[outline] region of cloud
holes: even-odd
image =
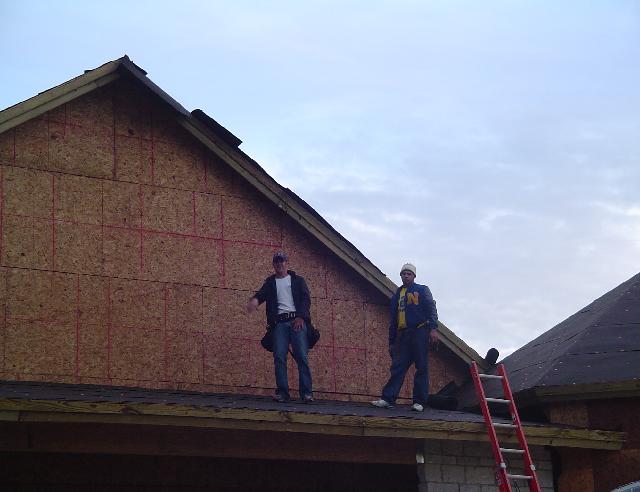
[[[484,214],[476,223],[477,227],[486,232],[492,231],[495,223],[497,220],[507,217],[512,217],[522,215],[512,210],[506,209],[494,209],[486,212]]]

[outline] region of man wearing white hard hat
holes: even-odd
[[[391,317],[389,331],[389,351],[392,361],[389,380],[383,389],[381,398],[372,402],[373,406],[380,408],[392,408],[403,385],[406,373],[413,363],[416,369],[413,388],[413,399],[412,410],[422,412],[427,401],[429,384],[428,371],[428,349],[429,341],[437,341],[436,329],[438,319],[436,305],[430,290],[427,286],[415,283],[416,273],[416,267],[410,263],[406,263],[402,268],[400,274],[402,282],[402,286],[398,288],[391,301]]]

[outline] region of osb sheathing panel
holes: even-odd
[[[226,197],[222,200],[224,236],[226,240],[235,241],[241,241],[268,245],[281,246],[282,242],[281,230],[281,213],[276,207],[263,201],[241,199],[234,197]]]
[[[5,215],[2,226],[2,265],[26,268],[51,269],[53,262],[53,230],[51,220],[25,217],[10,215]]]
[[[0,135],[0,165],[5,165],[12,164],[14,160],[15,138],[15,134],[14,130],[10,130]]]
[[[115,179],[134,183],[151,184],[153,179],[153,151],[152,142],[135,136],[117,134],[115,137],[115,159],[114,168]]]
[[[268,394],[274,387],[272,355],[262,349],[259,343],[265,329],[264,306],[252,315],[245,314],[246,301],[272,272],[271,256],[282,248],[290,255],[290,267],[306,278],[312,294],[312,320],[323,336],[309,357],[316,391],[325,397],[359,399],[378,394],[388,375],[389,358],[387,352],[388,300],[356,275],[305,230],[270,202],[265,202],[251,186],[172,121],[170,114],[133,86],[121,80],[0,135],[0,158],[2,162],[2,265],[7,269],[7,320],[2,339],[5,350],[3,375],[10,378],[174,388]],[[437,386],[458,373],[456,363],[435,353],[431,379]],[[290,388],[297,389],[297,369],[289,360]],[[410,381],[406,382],[402,395],[410,395]]]
[[[103,252],[103,231],[100,226],[88,225],[76,223],[57,222],[55,226],[55,246],[54,269],[77,273],[102,274],[104,261]]]
[[[196,220],[194,203],[195,199],[194,193],[189,191],[147,186],[142,186],[142,201],[143,206],[142,217],[143,229],[162,232],[170,232],[188,235],[195,235]]]
[[[142,240],[143,259],[142,274],[143,278],[151,280],[214,286],[218,284],[221,273],[221,246],[216,240],[193,237],[184,237],[154,233],[144,233]]]
[[[18,269],[10,269],[7,273],[7,305],[6,310],[5,371],[18,374],[42,373],[56,375],[72,374],[75,349],[75,331],[78,312],[74,308],[77,290],[74,275]]]

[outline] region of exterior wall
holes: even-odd
[[[418,465],[421,482],[419,490],[423,492],[497,492],[498,488],[495,483],[495,463],[489,443],[458,441],[424,440],[424,465]],[[553,492],[553,477],[550,453],[541,446],[530,446],[539,481],[543,492]],[[511,473],[521,473],[524,467],[521,459],[514,459],[509,461],[508,468]],[[528,490],[527,482],[517,481],[520,490]]]
[[[603,430],[623,431],[627,433],[627,439],[622,451],[608,451],[560,449],[561,471],[558,482],[559,492],[607,492],[615,488],[640,479],[640,398],[619,398],[604,400],[589,400],[549,404],[546,409],[550,422],[583,426]]]
[[[282,248],[289,253],[291,267],[307,278],[313,297],[312,315],[323,337],[310,356],[317,397],[365,399],[378,394],[388,375],[387,336],[387,301],[274,205],[264,200],[238,176],[178,126],[150,96],[122,80],[95,91],[0,135],[1,222],[0,321],[1,380],[28,380],[270,394],[274,385],[271,356],[258,343],[264,332],[264,308],[249,318],[244,312],[245,301],[271,272],[271,255]],[[432,354],[432,392],[450,381],[466,379],[466,366],[442,346]],[[290,364],[290,386],[297,386],[296,364]],[[408,381],[401,394],[411,394]]]

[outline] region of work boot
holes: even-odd
[[[423,412],[424,408],[424,407],[422,404],[418,403],[413,403],[412,407],[411,405],[411,410],[418,412]]]

